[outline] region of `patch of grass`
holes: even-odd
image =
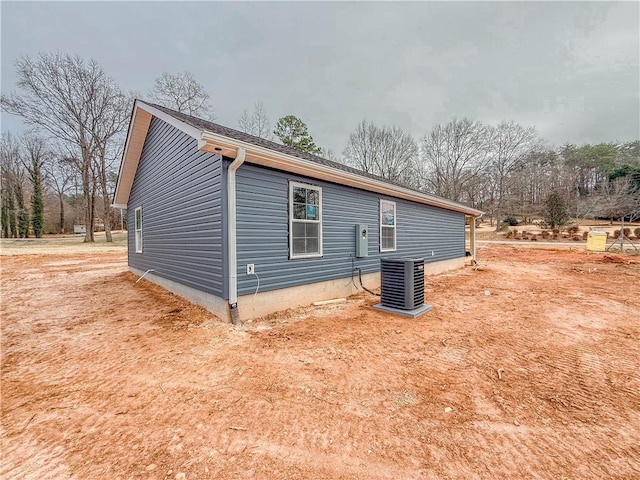
[[[39,245],[44,247],[57,246],[63,246],[75,244],[84,244],[84,235],[49,235],[42,238],[35,238],[35,237],[15,239],[16,238],[6,238],[0,239],[2,246],[15,248],[24,247],[31,247]],[[114,245],[126,243],[127,237],[126,232],[114,232],[112,235]],[[95,244],[107,244],[104,232],[97,232],[94,236]]]

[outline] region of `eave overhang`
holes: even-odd
[[[380,180],[342,170],[326,165],[268,149],[254,144],[196,128],[168,114],[140,101],[136,100],[130,126],[114,199],[114,206],[125,209],[152,115],[155,116],[183,131],[198,141],[198,148],[203,151],[235,159],[239,148],[244,148],[246,153],[246,162],[330,182],[344,185],[393,197],[400,198],[457,212],[474,217],[481,216],[483,212],[452,201],[419,192]]]

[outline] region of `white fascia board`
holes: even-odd
[[[128,149],[133,126],[135,122],[137,109],[141,109],[169,124],[198,141],[198,149],[203,150],[209,142],[215,146],[223,146],[227,150],[236,150],[243,147],[247,153],[247,162],[265,165],[275,168],[354,187],[387,195],[397,197],[462,213],[472,216],[480,216],[484,213],[479,210],[464,206],[456,203],[385,182],[341,170],[315,162],[271,150],[254,144],[234,139],[194,127],[158,109],[139,100],[136,100],[129,133],[126,144],[123,157],[123,165],[127,158],[126,153]],[[121,208],[127,208],[121,202],[115,203],[119,191],[121,176],[119,175],[114,198],[114,204]]]
[[[198,141],[198,148],[200,149],[207,143],[202,140],[203,131],[184,122],[160,110],[141,101],[137,101],[137,106],[174,127],[190,136]]]
[[[201,138],[214,144],[227,145],[231,143],[246,150],[247,154],[247,162],[262,164],[286,171],[292,171],[292,167],[298,167],[293,171],[312,177],[316,177],[339,184],[345,184],[364,190],[380,193],[394,197],[398,197],[433,206],[466,214],[472,216],[480,216],[484,212],[443,199],[420,193],[410,189],[390,184],[383,181],[366,177],[341,170],[325,165],[278,152],[249,143],[219,135],[212,132],[204,131]],[[266,162],[251,162],[251,157],[258,157]]]
[[[198,149],[202,149],[207,143],[202,139],[202,130],[191,126],[180,120],[170,115],[139,100],[135,100],[131,119],[128,132],[113,199],[113,206],[117,208],[126,208],[126,204],[132,186],[133,178],[131,175],[126,175],[127,171],[127,167],[137,169],[137,165],[139,158],[137,153],[130,155],[131,142],[133,137],[142,135],[135,130],[138,122],[146,121],[145,136],[148,132],[148,124],[153,116],[158,118],[197,140],[198,144]],[[140,148],[140,155],[144,139],[136,138],[137,142],[143,141],[137,148]],[[146,117],[144,120],[139,120],[139,116]],[[140,111],[145,111],[144,115],[139,114]],[[152,116],[148,117],[147,113]],[[122,196],[127,198],[120,198]]]
[[[138,100],[135,100],[132,114],[130,122],[128,129],[127,136],[124,148],[117,178],[116,187],[114,193],[114,202],[118,195],[119,194],[122,176],[123,167],[126,160],[126,154],[128,150],[135,122],[138,103]],[[112,206],[116,205],[114,203]]]

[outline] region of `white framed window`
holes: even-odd
[[[391,201],[380,199],[380,252],[389,252],[396,251],[396,203]]]
[[[142,253],[142,207],[137,207],[134,212],[135,232],[135,253]]]
[[[322,256],[322,189],[319,187],[291,181],[289,185],[289,255],[290,259],[317,257]]]

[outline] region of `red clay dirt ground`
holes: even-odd
[[[467,268],[427,279],[427,299],[435,309],[415,320],[372,310],[373,296],[355,296],[345,304],[289,311],[236,328],[225,324],[203,310],[127,272],[124,253],[2,256],[2,457],[0,477],[4,479],[308,479],[472,479],[477,478],[640,479],[640,267],[637,257],[498,245],[480,247],[481,270]]]

